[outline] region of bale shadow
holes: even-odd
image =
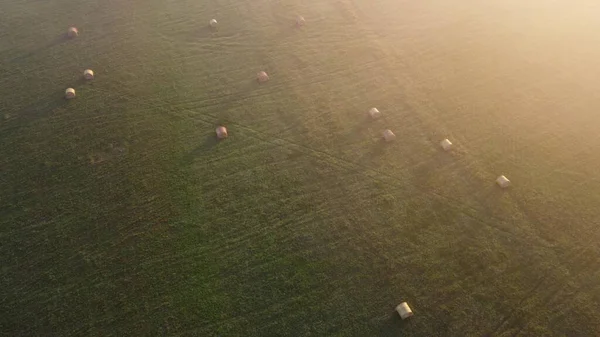
[[[374,126],[377,121],[369,116],[365,116],[364,118],[350,130],[344,138],[344,141],[350,141],[358,137],[367,137],[366,133]]]
[[[281,136],[289,136],[291,132],[295,136],[302,136],[301,140],[305,138],[303,137],[311,132],[310,131],[306,123],[307,119],[303,118],[303,115],[295,113],[293,110],[287,109],[277,109],[277,117],[279,121],[282,124],[282,128],[277,132]],[[312,120],[317,118],[321,115],[318,115],[308,119]]]
[[[427,160],[420,163],[413,168],[416,177],[423,176],[428,174],[433,173],[440,169],[456,164],[456,158],[450,153],[441,150],[434,155],[427,158]]]
[[[254,79],[249,79],[241,84],[235,92],[235,98],[226,100],[219,102],[219,113],[214,115],[224,123],[228,123],[230,119],[235,119],[236,112],[239,112],[239,108],[243,106],[242,102],[247,99],[260,96],[269,92],[263,87],[268,83],[259,83],[255,77]]]
[[[50,96],[40,99],[20,109],[14,113],[16,118],[13,119],[15,122],[21,124],[30,122],[38,118],[43,117],[49,116],[51,112],[60,107],[65,105],[69,103],[69,100],[65,99],[65,93],[63,89],[54,91]]]
[[[55,37],[55,38],[24,54],[13,58],[10,62],[26,61],[28,59],[48,49],[66,42],[72,39],[68,36],[67,32]]]
[[[491,179],[488,181],[485,177],[478,175],[476,171],[461,159],[460,155],[452,151],[445,151],[440,148],[437,154],[430,157],[425,161],[411,168],[416,183],[419,188],[426,189],[430,188],[431,180],[437,175],[447,175],[460,185],[460,191],[469,195],[478,201],[487,212],[491,211],[488,205],[495,205],[502,198],[506,197],[507,189],[503,189],[496,185],[495,180]],[[446,167],[452,172],[444,172]]]
[[[383,137],[380,137],[375,140],[368,151],[362,156],[358,160],[358,164],[362,166],[369,167],[371,162],[381,160],[385,155],[388,151],[390,143],[386,142]]]
[[[86,80],[83,76],[79,78],[69,87],[77,88],[75,87],[78,87],[84,85],[91,85],[93,82],[93,80]]]
[[[243,92],[250,91],[253,89],[258,89],[265,86],[269,85],[270,79],[266,81],[261,82],[258,78],[253,78],[255,79],[248,80],[246,85],[244,88],[247,90]]]
[[[217,138],[216,134],[214,135],[210,135],[206,137],[205,136],[205,140],[199,147],[200,150],[206,151],[210,150],[220,143],[221,141],[225,141]]]
[[[274,38],[276,40],[281,40],[293,35],[294,34],[299,34],[304,32],[304,26],[300,26],[294,21],[293,23],[289,24],[281,25],[277,34]]]
[[[220,104],[221,110],[225,110],[231,107],[240,105],[240,101],[251,98],[257,96],[263,95],[260,91],[265,89],[264,87],[269,85],[269,81],[261,83],[256,77],[247,80],[241,83],[235,93],[236,98],[234,99],[223,102]],[[265,90],[264,94],[269,94]]]
[[[212,27],[209,25],[208,25],[201,27],[198,31],[198,37],[205,38],[213,37],[219,30],[218,27]]]
[[[286,38],[297,32],[301,32],[303,27],[307,25],[305,21],[303,25],[299,25],[296,18],[292,18],[288,16],[278,16],[274,21],[275,25],[277,28],[277,32],[273,39],[274,40],[278,40]],[[279,10],[283,11],[283,9],[279,9]]]
[[[375,119],[366,114],[365,114],[359,122],[358,124],[353,127],[352,132],[353,133],[358,133],[366,131],[375,126],[378,121],[380,121],[379,119]]]
[[[202,155],[209,152],[222,141],[217,138],[216,135],[210,135],[205,137],[204,141],[199,145],[191,151],[185,155],[182,160],[184,164],[189,165],[193,164],[196,159]]]
[[[510,188],[503,188],[499,186],[493,181],[487,185],[484,189],[479,192],[479,199],[486,202],[486,204],[497,204],[501,199],[505,198],[510,195]]]
[[[405,336],[408,330],[409,332],[412,328],[412,319],[402,320],[396,312],[392,312],[381,324],[377,336],[382,337],[386,337]]]
[[[51,95],[45,98],[40,99],[14,112],[10,113],[10,117],[0,123],[1,130],[0,135],[0,144],[4,142],[5,139],[9,139],[14,133],[19,132],[22,128],[26,127],[31,123],[41,118],[49,117],[56,109],[66,105],[70,102],[64,98],[64,90],[57,90]]]

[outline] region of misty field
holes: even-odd
[[[7,0],[0,5],[0,336],[600,336],[600,32],[600,7],[593,1],[502,1],[292,0]],[[393,308],[406,300],[416,315],[403,322]],[[498,175],[507,175],[513,186],[502,190],[493,183]],[[230,138],[217,142],[214,128],[227,125]],[[392,129],[398,138],[389,144],[380,139],[382,130]],[[448,137],[455,145],[451,152],[442,152],[438,143]],[[62,98],[67,87],[76,88],[78,97],[68,101]],[[75,39],[64,38],[69,26],[76,26],[81,34]],[[370,120],[366,113],[375,106],[383,113],[379,120]],[[255,74],[264,69],[271,81],[258,85]],[[94,81],[81,80],[84,68],[96,72]],[[295,27],[297,14],[306,17],[305,27]],[[213,17],[219,24],[215,30],[207,26]]]

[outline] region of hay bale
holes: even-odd
[[[86,69],[83,74],[84,78],[87,80],[93,80],[94,78],[94,72],[90,69]]]
[[[269,78],[268,74],[264,71],[261,71],[257,73],[257,81],[260,83],[268,82]]]
[[[77,37],[78,35],[78,29],[75,27],[70,27],[67,32],[67,36],[71,38]]]
[[[394,140],[395,140],[396,136],[395,135],[391,130],[388,129],[383,132],[383,139],[384,137],[385,141],[390,142]]]
[[[65,98],[68,99],[72,99],[76,97],[75,89],[71,88],[67,88],[65,92]]]
[[[444,139],[440,144],[443,149],[443,150],[447,151],[451,150],[453,144],[452,143],[449,139]]]
[[[224,139],[228,137],[227,129],[223,126],[220,126],[216,128],[216,135],[218,139]]]
[[[500,187],[505,188],[509,187],[511,184],[510,180],[503,175],[500,175],[496,180],[496,182]]]
[[[403,320],[413,316],[414,315],[412,311],[406,302],[402,302],[402,303],[398,305],[395,309]]]
[[[301,27],[305,25],[306,23],[306,21],[304,17],[302,16],[297,16],[296,21],[296,25],[299,27]]]
[[[372,119],[376,119],[380,117],[381,115],[380,111],[376,108],[371,108],[368,113],[369,115]]]
[[[209,26],[214,28],[217,27],[218,23],[216,19],[211,19],[209,22]]]

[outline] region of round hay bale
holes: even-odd
[[[403,320],[413,316],[414,315],[412,311],[406,302],[402,302],[402,303],[398,305],[395,309]]]
[[[209,22],[209,26],[214,28],[217,27],[218,23],[216,19],[211,19]]]
[[[86,69],[83,74],[84,78],[87,80],[93,80],[94,78],[94,72],[90,69]]]
[[[506,177],[503,174],[496,179],[496,182],[500,187],[505,188],[509,187],[511,184],[510,180]]]
[[[224,139],[228,137],[227,129],[223,126],[220,126],[216,128],[216,135],[218,139]]]
[[[65,92],[65,98],[68,99],[72,99],[76,97],[76,94],[75,89],[71,88],[67,88]]]
[[[264,71],[261,71],[257,73],[257,81],[260,83],[268,82],[269,78],[268,74]]]
[[[391,130],[388,129],[383,132],[383,137],[385,141],[390,142],[394,140],[395,140],[396,136],[395,135]]]
[[[440,144],[443,149],[443,150],[447,151],[451,150],[453,144],[452,143],[449,139],[444,139]]]
[[[305,25],[306,23],[306,21],[304,17],[302,16],[297,16],[296,21],[296,25],[299,27],[301,27]]]
[[[381,115],[380,111],[376,108],[371,108],[368,113],[371,118],[376,119],[380,117]]]
[[[79,33],[78,34],[78,29],[75,27],[70,27],[67,32],[67,36],[71,38],[77,37]]]

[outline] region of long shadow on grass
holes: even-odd
[[[371,128],[376,127],[375,121],[367,116],[365,117],[347,133],[344,137],[340,139],[340,143],[345,144],[350,144],[356,142],[356,140],[361,140],[370,137],[369,132]]]
[[[513,216],[509,213],[505,213],[507,200],[511,198],[510,190],[503,189],[496,185],[493,177],[486,179],[488,175],[484,172],[480,172],[453,153],[446,153],[440,150],[440,153],[411,168],[414,185],[423,193],[430,193],[436,198],[441,197],[444,204],[450,205],[455,209],[466,213],[489,226],[513,236],[517,235],[518,228],[508,227],[505,222]],[[449,182],[452,187],[448,188],[438,185],[446,183],[435,175],[446,175],[446,179],[453,179]],[[451,170],[454,174],[446,174],[445,169]]]
[[[36,101],[26,106],[15,112],[12,112],[5,122],[1,124],[0,128],[3,132],[0,132],[0,144],[6,139],[10,139],[13,133],[17,132],[31,123],[41,118],[49,117],[56,109],[70,103],[64,97],[64,90],[57,90],[51,95],[45,98]]]
[[[209,152],[221,141],[214,135],[208,135],[204,141],[191,151],[183,157],[182,162],[185,165],[189,165],[193,164],[196,159]]]
[[[185,38],[184,42],[194,43],[197,42],[199,38],[202,39],[214,38],[216,42],[220,38],[227,38],[238,35],[238,33],[231,33],[227,34],[223,31],[220,31],[219,27],[212,27],[207,24],[207,25],[191,31],[183,38]]]
[[[336,125],[331,119],[332,111],[328,108],[326,104],[317,100],[315,110],[320,112],[308,117],[306,115],[300,114],[290,110],[279,111],[279,117],[281,121],[283,121],[284,128],[278,132],[281,134],[285,134],[286,132],[293,131],[295,135],[304,135],[310,133],[307,124],[312,123],[319,122],[319,124],[325,124],[329,122],[333,125]],[[357,138],[356,134],[363,129],[362,124],[360,124],[352,131],[351,131],[345,139],[340,140],[341,143],[346,142],[346,139],[353,138]]]
[[[235,93],[235,98],[228,97],[217,100],[214,106],[218,106],[218,112],[213,113],[213,116],[219,119],[221,123],[225,123],[226,126],[228,122],[237,120],[236,115],[240,113],[239,108],[244,106],[243,101],[247,99],[253,98],[269,94],[269,90],[261,90],[263,86],[268,86],[269,82],[260,84],[256,79],[248,79]]]
[[[195,37],[204,38],[215,37],[216,35],[214,34],[218,33],[218,28],[216,27],[212,27],[208,25],[202,27],[198,30],[197,34],[198,35],[194,34]]]
[[[374,139],[370,148],[365,154],[358,159],[357,164],[365,168],[372,168],[376,170],[380,164],[382,159],[384,159],[386,154],[389,151],[392,144],[387,143],[381,136],[380,138]]]
[[[60,35],[44,44],[43,44],[32,50],[22,55],[15,57],[8,63],[13,62],[25,61],[28,59],[46,50],[63,43],[67,42],[70,39],[65,32],[64,34]]]
[[[392,312],[389,316],[385,321],[383,321],[379,329],[379,332],[377,336],[383,337],[402,336],[406,336],[408,332],[412,330],[412,323],[411,319],[406,320],[402,320],[396,312]]]
[[[446,152],[440,149],[438,152],[432,155],[424,161],[412,167],[413,174],[415,178],[415,182],[421,189],[427,189],[432,177],[437,174],[447,174],[446,170],[453,172],[455,174],[450,176],[457,180],[461,187],[462,191],[466,191],[470,195],[481,197],[491,197],[498,195],[498,188],[489,188],[495,185],[489,184],[481,180],[481,176],[471,167],[463,159],[460,154],[452,152]]]
[[[296,33],[300,33],[302,32],[304,27],[300,26],[294,22],[293,23],[285,24],[280,26],[277,35],[275,35],[274,40],[281,40],[286,38]]]

